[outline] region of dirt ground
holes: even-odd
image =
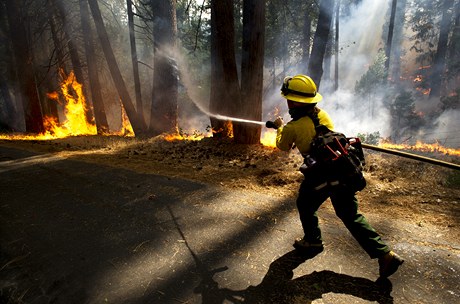
[[[298,168],[302,161],[299,153],[295,150],[288,153],[275,148],[258,145],[236,145],[230,141],[207,138],[200,140],[179,140],[167,141],[160,136],[146,140],[131,138],[98,136],[77,137],[47,141],[0,141],[2,145],[20,148],[36,152],[53,153],[63,156],[135,171],[141,173],[152,173],[189,179],[223,186],[229,188],[254,190],[265,194],[282,197],[296,196],[299,184],[303,177]],[[459,219],[460,215],[460,175],[459,171],[413,160],[369,150],[365,150],[366,159],[365,174],[368,186],[358,194],[361,211],[390,215],[422,226],[426,223],[448,229],[452,238],[457,241],[460,237]],[[422,155],[460,164],[460,157],[432,154]]]
[[[305,297],[320,299],[318,303],[352,303],[346,294],[381,303],[445,303],[436,291],[442,286],[444,298],[458,299],[455,281],[458,275],[460,200],[459,171],[385,154],[366,150],[365,176],[368,184],[358,195],[361,211],[379,225],[390,239],[393,230],[405,233],[395,243],[406,256],[405,269],[394,278],[393,294],[395,302],[374,281],[376,268],[363,265],[364,253],[349,250],[353,244],[343,239],[344,234],[330,204],[323,204],[322,214],[329,243],[321,256],[305,263],[298,260],[290,245],[298,226],[293,205],[278,202],[294,202],[302,176],[298,170],[302,158],[295,150],[288,153],[260,145],[248,146],[213,139],[168,141],[161,137],[142,140],[133,138],[93,136],[45,141],[0,141],[0,146],[37,153],[43,159],[70,160],[65,164],[40,165],[40,158],[36,159],[39,168],[18,168],[22,164],[28,165],[29,154],[17,162],[0,153],[0,162],[6,163],[0,170],[10,181],[5,181],[2,189],[8,190],[11,184],[24,202],[15,206],[7,201],[1,202],[1,210],[14,215],[7,218],[25,234],[6,243],[16,255],[6,257],[0,268],[9,273],[7,282],[18,300],[7,303],[30,303],[21,300],[25,293],[37,303],[68,303],[71,298],[75,304],[91,290],[106,290],[111,299],[96,298],[92,303],[146,303],[143,298],[128,301],[112,300],[129,297],[121,293],[144,286],[151,303],[228,303],[223,299],[246,298],[245,303],[311,303]],[[183,203],[170,204],[171,198],[160,193],[159,188],[176,196],[182,185],[170,186],[177,178],[192,181],[193,190],[183,189]],[[20,190],[24,174],[39,174],[36,184]],[[230,199],[223,199],[202,187],[209,184],[225,190]],[[16,269],[21,270],[21,276],[32,277],[28,286],[18,288]],[[460,159],[448,155],[423,155],[458,163]],[[29,249],[21,244],[27,240],[35,246],[37,254],[22,253]],[[12,200],[14,194],[2,193],[1,199]],[[32,266],[36,267],[34,276],[24,274]],[[29,199],[30,194],[39,196],[36,203]],[[92,276],[101,272],[105,274],[101,280]],[[40,194],[40,187],[47,186],[47,193]],[[68,185],[67,180],[87,185]],[[18,169],[9,171],[9,162]],[[298,277],[291,281],[294,268]],[[279,278],[287,278],[283,284],[278,283]],[[64,201],[70,210],[62,210]],[[150,272],[163,274],[150,277]],[[42,280],[37,290],[37,277]],[[289,297],[285,299],[275,298],[281,295]],[[34,180],[34,175],[24,180]]]

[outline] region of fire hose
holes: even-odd
[[[380,147],[373,145],[362,143],[362,148],[373,150],[381,152],[395,155],[412,159],[433,164],[445,167],[452,169],[460,170],[460,165],[435,159],[414,154],[395,150]],[[278,128],[273,121],[267,121],[265,124],[267,128],[272,128],[276,129]]]
[[[363,143],[361,144],[363,148],[377,151],[395,155],[404,157],[416,160],[433,164],[438,165],[452,169],[460,170],[460,165],[435,159],[422,156],[410,153],[394,150],[380,147],[368,144]]]

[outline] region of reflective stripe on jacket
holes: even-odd
[[[314,124],[311,118],[306,116],[297,120],[293,120],[289,122],[284,126],[277,129],[276,145],[280,150],[287,151],[291,149],[294,143],[301,154],[308,154],[310,147],[311,142],[314,137],[316,133]],[[332,121],[330,117],[327,112],[321,109],[318,114],[319,122],[320,124],[325,125],[328,129],[333,130],[334,128]]]

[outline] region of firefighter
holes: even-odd
[[[384,242],[379,235],[371,226],[363,215],[358,212],[358,202],[354,190],[346,185],[328,185],[324,187],[317,187],[317,184],[322,182],[321,174],[316,177],[319,181],[313,184],[311,179],[305,178],[300,187],[298,197],[296,202],[304,234],[302,238],[296,239],[293,246],[301,252],[322,251],[323,247],[321,232],[318,222],[317,210],[326,199],[330,199],[337,215],[360,245],[372,259],[377,258],[379,265],[379,273],[381,277],[387,277],[393,274],[403,262],[402,258],[392,251]],[[283,120],[279,117],[272,123],[277,130],[276,145],[281,150],[288,151],[295,146],[303,156],[309,155],[310,145],[316,133],[315,126],[320,125],[330,130],[334,129],[333,123],[327,112],[315,106],[322,100],[322,95],[318,93],[316,85],[310,77],[305,75],[297,75],[293,77],[289,76],[284,79],[281,90],[281,94],[287,101],[291,121],[284,125]]]

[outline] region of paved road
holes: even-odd
[[[406,258],[406,262],[390,280],[378,280],[377,262],[368,258],[328,208],[319,209],[326,247],[322,254],[303,260],[291,249],[292,240],[302,234],[293,201],[254,192],[220,188],[190,181],[90,164],[50,154],[39,155],[0,146],[0,250],[0,301],[14,303],[199,303],[207,304],[238,303],[460,303],[460,245],[445,242],[442,237],[449,232],[396,221],[389,215],[367,215],[369,220],[391,246]]]

